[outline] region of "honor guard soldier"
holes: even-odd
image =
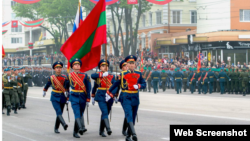
[[[68,77],[71,89],[69,101],[71,102],[71,104],[74,114],[75,118],[75,122],[73,135],[75,138],[79,138],[81,137],[77,134],[84,135],[82,134],[88,130],[85,127],[83,115],[85,110],[86,105],[88,108],[90,100],[91,82],[89,76],[85,73],[80,72],[80,69],[82,65],[81,59],[76,58],[71,61],[71,67],[74,71],[75,72],[71,72]]]
[[[202,92],[205,94],[207,94],[208,86],[209,81],[208,80],[208,72],[206,72],[206,68],[203,68],[202,71],[201,79],[202,87]]]
[[[187,74],[186,69],[181,70],[183,71],[183,78],[182,82],[184,87],[182,88],[184,88],[184,92],[186,92],[187,87],[188,73]]]
[[[23,78],[24,83],[23,88],[23,94],[24,98],[22,108],[26,109],[26,106],[25,106],[27,98],[28,86],[28,80],[32,79],[32,76],[28,73],[25,72],[25,67],[22,67],[21,69],[21,73],[18,75],[21,75]]]
[[[199,68],[201,69],[196,71],[199,71],[196,76],[197,85],[198,89],[198,94],[201,94],[202,85],[201,82],[202,79],[201,78],[202,72],[201,74],[202,68]]]
[[[67,79],[65,75],[61,75],[61,70],[63,66],[64,65],[60,62],[55,62],[52,67],[55,70],[56,74],[49,77],[47,82],[43,90],[43,97],[47,96],[46,95],[46,93],[49,87],[52,86],[52,90],[50,100],[55,111],[57,116],[56,119],[54,130],[55,133],[60,133],[58,130],[61,123],[65,131],[66,129],[67,131],[68,126],[65,122],[63,117],[62,116],[64,107],[68,96],[64,96],[67,95],[68,95],[68,89],[65,89],[67,84],[68,84]]]
[[[20,67],[18,70],[17,68],[17,74],[15,74],[19,77],[18,78],[17,80],[20,85],[18,87],[18,92],[19,100],[20,104],[19,102],[19,108],[18,106],[19,110],[20,110],[23,104],[24,100],[24,92],[23,94],[24,88],[24,83],[23,76],[20,75],[21,69]]]
[[[224,94],[225,90],[224,86],[225,88],[225,82],[226,82],[225,78],[227,77],[229,80],[230,81],[232,80],[227,76],[226,72],[223,72],[223,68],[221,68],[221,72],[220,72],[218,77],[220,84],[221,95],[222,94]]]
[[[184,76],[180,71],[180,69],[178,68],[176,68],[177,72],[174,74],[174,78],[176,83],[177,94],[179,94],[179,91],[181,94],[181,83]]]
[[[158,91],[158,84],[161,80],[160,73],[158,72],[156,67],[154,67],[154,70],[151,75],[151,80],[153,81],[153,85],[154,93],[155,95]]]
[[[248,94],[250,94],[250,68],[247,70],[248,74],[248,83],[249,81],[248,86]]]
[[[92,74],[91,77],[94,81],[95,80],[98,86],[97,90],[96,95],[92,95],[92,102],[95,101],[97,101],[100,109],[102,113],[101,117],[100,126],[100,130],[99,135],[103,136],[101,137],[106,137],[106,135],[104,133],[104,129],[106,126],[107,134],[109,135],[113,134],[112,133],[110,126],[109,119],[108,121],[108,116],[110,113],[114,101],[113,99],[113,95],[109,93],[107,93],[108,90],[115,81],[115,76],[111,74],[108,73],[109,62],[107,59],[107,61],[103,59],[98,63],[98,68],[102,71]],[[117,92],[117,88],[113,90],[113,93],[116,94]]]
[[[245,96],[247,92],[247,87],[249,82],[248,79],[248,74],[249,76],[248,71],[247,73],[245,68],[243,68],[242,71],[244,71],[240,74],[240,78],[242,78],[242,80],[240,81],[242,84],[243,97],[244,96]]]
[[[123,98],[124,96],[122,91],[121,91],[119,96],[118,94],[121,87],[119,85],[118,87],[118,91],[116,97],[115,95],[115,100],[117,104],[117,99],[118,95],[119,97],[118,101],[120,102],[122,107],[123,107]],[[125,116],[123,124],[122,133],[124,136],[128,136],[127,135],[126,131],[128,127],[127,125],[127,121]],[[123,72],[128,70],[127,63],[126,64],[125,60],[122,60],[120,63],[120,68],[122,71]],[[118,76],[117,80],[120,80],[121,78],[121,74],[119,75]],[[124,108],[123,109],[124,111]]]
[[[214,72],[211,71],[211,68],[209,68],[209,71],[207,76],[209,80],[209,93],[212,94],[214,85],[214,78],[218,79],[216,75],[215,76]]]
[[[11,98],[12,106],[12,110],[14,110],[14,113],[17,114],[17,108],[19,108],[20,102],[19,96],[20,92],[23,92],[20,90],[20,86],[22,86],[21,82],[20,84],[20,79],[18,75],[18,68],[15,68],[14,70],[14,74],[12,75],[14,78],[13,82],[14,80],[16,83],[13,87],[14,92],[13,93],[12,97]]]
[[[18,82],[14,81],[14,77],[12,75],[11,77],[11,72],[10,68],[6,68],[8,69],[5,69],[6,74],[2,79],[3,85],[4,83],[3,92],[4,96],[6,105],[7,107],[7,116],[10,116],[11,106],[11,100],[14,93],[13,88],[13,86],[17,84],[17,83]]]
[[[232,94],[235,93],[235,95],[237,90],[236,86],[236,82],[238,79],[237,72],[236,74],[236,69],[233,68],[232,71],[231,77],[232,81],[231,79]],[[238,86],[238,85],[237,84],[237,86]]]
[[[170,80],[169,83],[170,81],[169,85],[173,90],[174,88],[174,76],[173,78],[174,72],[174,68],[170,68],[169,75]]]
[[[148,70],[146,74],[146,80],[148,87],[148,92],[151,92],[151,86],[152,88],[151,84],[151,80],[152,82],[151,78],[152,70],[151,72],[152,68],[150,67],[148,67]]]
[[[125,58],[125,62],[127,62],[128,68],[130,70],[126,71],[123,71],[121,74],[121,79],[116,81],[111,87],[107,93],[112,96],[114,94],[113,91],[114,90],[115,90],[120,84],[122,89],[123,95],[123,107],[127,121],[128,125],[128,132],[126,137],[126,141],[131,141],[131,134],[133,140],[136,141],[138,140],[137,137],[134,126],[135,125],[135,121],[137,114],[138,108],[140,103],[139,98],[139,89],[143,89],[146,87],[146,83],[142,76],[141,72],[137,70],[135,70],[136,64],[135,66],[135,62],[137,59],[135,56],[131,55],[130,55]]]
[[[192,95],[195,89],[196,83],[196,78],[195,80],[196,76],[196,72],[195,74],[194,69],[191,68],[190,71],[191,73],[189,75],[188,80],[189,78],[190,88],[191,93]]]

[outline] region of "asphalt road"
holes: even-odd
[[[182,93],[178,95],[172,89],[165,92],[160,91],[157,95],[147,92],[140,92],[140,107],[138,113],[139,121],[135,127],[138,138],[141,141],[160,141],[169,140],[169,125],[178,124],[250,124],[250,94],[245,97],[241,95],[228,95],[230,94],[221,95],[217,93],[204,95],[205,94],[190,94],[190,92]],[[124,116],[124,113],[119,103],[113,105],[112,111],[111,128],[113,132],[112,135],[105,138],[99,137],[99,125],[101,112],[100,111],[97,102],[94,106],[90,105],[89,110],[89,125],[87,125],[86,110],[85,113],[85,123],[88,130],[80,139],[73,138],[73,133],[74,117],[71,105],[69,105],[70,117],[70,123],[68,120],[66,109],[64,111],[63,117],[69,126],[67,131],[64,131],[61,126],[59,127],[60,134],[54,134],[54,126],[56,115],[51,103],[49,99],[51,88],[49,90],[46,97],[42,97],[42,87],[31,87],[28,92],[27,109],[22,109],[18,111],[18,115],[11,112],[11,116],[2,115],[3,119],[2,126],[2,137],[3,141],[53,141],[57,140],[64,141],[73,141],[77,140],[94,141],[101,141],[105,140],[110,141],[124,141],[125,137],[121,133]]]

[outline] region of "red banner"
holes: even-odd
[[[198,63],[197,68],[197,72],[200,72],[201,64],[200,56],[201,57],[200,52],[199,51],[198,58]]]
[[[127,0],[127,4],[138,4],[138,0]]]
[[[18,26],[18,20],[12,20],[11,24],[11,28],[17,28]]]

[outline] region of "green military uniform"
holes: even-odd
[[[188,80],[187,82],[188,78],[188,72],[187,74],[186,69],[181,70],[183,71],[183,80],[182,80],[184,92],[186,92],[187,86],[187,84]]]
[[[243,74],[242,69],[240,69],[238,74],[239,80],[238,85],[239,83],[239,90],[238,88],[239,94],[242,94],[242,89],[243,91],[242,86],[242,82],[241,82],[243,78],[242,79],[241,74],[242,72]]]
[[[165,70],[166,69],[162,70],[160,77],[161,77],[162,82],[161,86],[162,85],[163,92],[165,92],[166,88],[166,85],[168,76]]]
[[[3,89],[3,93],[4,95],[5,101],[7,108],[7,114],[9,117],[10,113],[9,115],[11,108],[11,100],[14,93],[13,88],[13,86],[17,84],[17,83],[18,82],[14,81],[14,77],[10,75],[6,75],[1,79],[3,79],[2,81],[4,85]],[[6,69],[6,71],[11,71],[8,69]]]
[[[19,99],[20,102],[19,105],[19,109],[22,107],[24,99],[24,93],[23,95],[24,91],[24,83],[23,76],[19,74],[17,76],[17,81],[19,85],[17,89],[18,91],[17,90]],[[20,70],[19,68],[18,70]]]
[[[236,73],[236,69],[232,69],[231,76],[231,81],[232,95],[234,91],[236,95],[238,87],[238,83],[235,82],[238,82],[238,75],[237,77],[238,73],[237,71]]]
[[[4,91],[4,83],[2,81],[2,114],[6,114],[3,112],[3,110],[5,106],[5,99],[3,91]],[[2,78],[3,78],[7,75],[5,73],[2,73]]]
[[[233,93],[232,90],[233,92],[231,85],[232,82],[227,79],[226,78],[226,82],[227,90],[228,94]],[[228,68],[227,74],[231,79],[232,75],[232,70],[231,72],[230,68]]]
[[[196,73],[192,71],[194,71],[195,70],[191,68],[190,71],[192,73],[190,73],[188,78],[189,80],[191,94],[193,94],[193,93],[195,89],[196,82],[195,77],[196,79]]]
[[[14,74],[12,75],[14,78],[13,82],[14,80],[16,83],[17,84],[13,85],[13,94],[11,98],[12,107],[12,111],[13,109],[14,111],[17,115],[17,109],[20,105],[19,93],[22,92],[19,88],[20,88],[21,84],[19,80],[17,79],[21,79],[16,75]]]
[[[23,93],[24,91],[23,95],[24,93],[23,99],[24,97],[23,102],[22,108],[26,108],[25,104],[26,104],[27,95],[28,89],[28,80],[33,78],[32,77],[29,73],[23,73],[25,74],[20,74],[23,78],[23,84],[24,82],[23,89]]]
[[[198,84],[198,94],[201,94],[202,85],[201,82],[202,78],[201,80],[201,72],[198,72],[196,76],[196,80]]]
[[[143,79],[146,79],[147,68],[145,67],[144,66],[144,70],[142,74]],[[144,88],[146,89],[143,89],[144,92],[147,91],[147,87]],[[142,90],[141,88],[140,92]]]
[[[218,81],[216,81],[216,92],[220,92],[220,82]],[[217,72],[216,70],[215,74],[217,77],[218,79],[219,74],[218,70]]]
[[[146,73],[146,79],[148,87],[147,87],[149,92],[151,92],[151,86],[152,88],[151,83],[152,80],[151,77],[152,72],[151,71],[151,67],[149,67],[147,72]]]
[[[248,86],[248,94],[250,94],[250,71],[248,69],[248,83],[249,81]]]
[[[249,83],[248,78],[248,74],[246,71],[245,73],[246,69],[244,68],[242,69],[243,71],[240,75],[240,78],[242,78],[240,82],[242,83],[242,86],[243,96],[245,96],[247,92],[248,81]]]
[[[218,77],[214,74],[215,73],[211,71],[211,68],[209,69],[210,71],[208,72],[209,86],[209,93],[211,94],[213,92],[214,84],[214,79],[216,83],[216,78]]]
[[[206,94],[208,89],[208,72],[206,72],[206,68],[204,68],[202,69],[203,73],[201,75],[202,91],[205,95]]]
[[[175,86],[177,90],[177,93],[178,95],[180,91],[181,94],[181,83],[184,76],[180,71],[179,73],[179,68],[176,68],[177,72],[175,72],[174,77],[175,82],[176,86]]]

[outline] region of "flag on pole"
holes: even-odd
[[[140,67],[142,73],[143,71],[143,50],[141,53],[141,66]]]
[[[7,22],[2,23],[2,27],[3,27],[7,26],[10,22],[11,21],[7,21]]]
[[[201,66],[201,62],[200,57],[201,59],[200,52],[199,50],[198,58],[197,71],[199,74]]]
[[[79,0],[78,10],[77,11],[75,19],[73,28],[73,32],[75,32],[75,30],[79,27],[80,23],[84,22],[83,21],[82,11],[81,4],[81,0]]]
[[[138,0],[127,0],[127,4],[138,4]]]
[[[5,53],[3,45],[2,46],[2,58],[4,58],[5,57]]]
[[[105,0],[100,0],[86,18],[79,26],[78,28],[68,39],[62,46],[60,50],[69,61],[69,62],[74,59],[78,58],[82,60],[83,64],[80,71],[85,72],[91,69],[95,68],[100,60],[101,52],[101,45],[107,43],[106,40],[106,5]]]

